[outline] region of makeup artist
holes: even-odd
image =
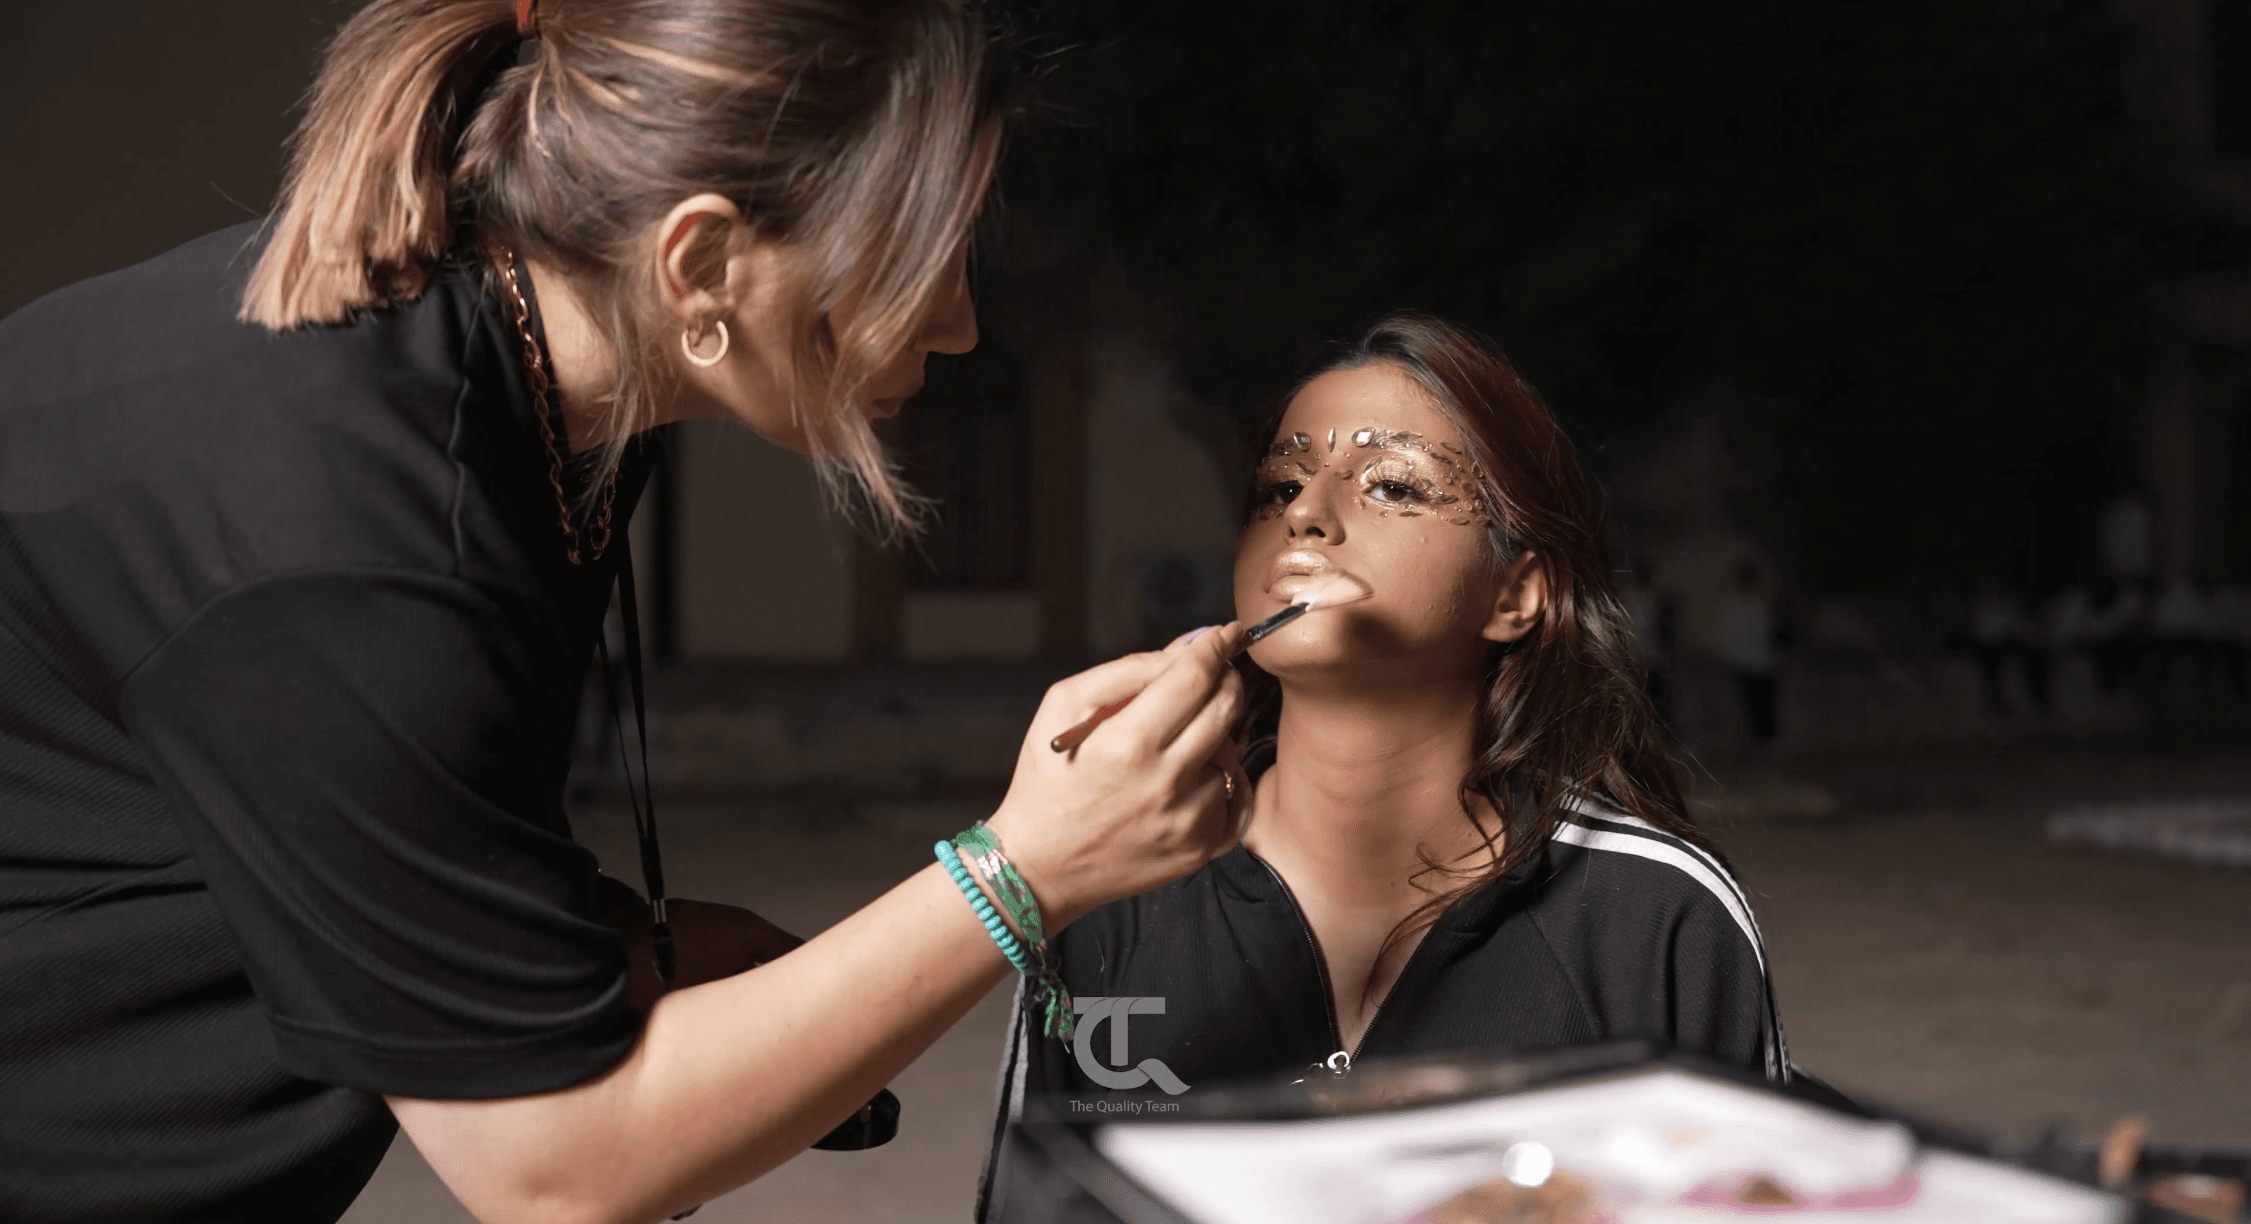
[[[810,456],[895,530],[912,515],[869,426],[916,392],[925,356],[976,343],[963,261],[1001,140],[984,30],[974,10],[946,0],[374,0],[342,29],[317,80],[275,215],[52,295],[0,322],[0,1051],[0,1216],[10,1220],[336,1219],[402,1126],[452,1190],[484,1221],[657,1220],[760,1176],[852,1115],[1024,957],[1032,933],[1192,871],[1236,841],[1234,626],[1056,684],[1034,719],[1007,798],[970,841],[802,947],[738,910],[675,907],[679,976],[642,1014],[628,1000],[629,956],[592,856],[572,841],[561,803],[573,717],[657,425],[726,415]],[[1135,698],[1071,755],[1045,745],[1099,707]]]

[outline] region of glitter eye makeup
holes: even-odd
[[[1412,463],[1396,456],[1387,456],[1371,463],[1364,469],[1361,479],[1361,495],[1385,508],[1383,514],[1395,508],[1404,517],[1413,517],[1425,512],[1437,512],[1460,501],[1457,496],[1443,491],[1429,478],[1416,471]]]
[[[1303,482],[1316,474],[1317,469],[1294,451],[1285,448],[1285,443],[1276,443],[1256,473],[1253,500],[1253,519],[1261,521],[1277,517],[1303,488]]]
[[[1253,520],[1263,521],[1278,517],[1303,489],[1302,483],[1287,472],[1270,473],[1262,471],[1254,491]]]
[[[1314,438],[1299,430],[1276,440],[1268,448],[1258,470],[1253,517],[1261,521],[1278,516],[1322,468],[1334,468],[1338,479],[1356,482],[1354,503],[1383,517],[1434,516],[1459,527],[1486,520],[1485,499],[1480,492],[1481,472],[1454,443],[1440,441],[1435,445],[1418,433],[1366,426],[1349,432],[1342,461],[1313,463]],[[1326,450],[1336,454],[1339,430],[1326,430]]]
[[[1314,440],[1307,433],[1297,432],[1276,440],[1269,446],[1257,471],[1253,502],[1253,518],[1261,521],[1278,516],[1302,489],[1302,482],[1316,475],[1319,469],[1310,460]]]
[[[1382,517],[1397,509],[1403,518],[1429,513],[1459,527],[1486,519],[1478,467],[1461,461],[1466,458],[1458,447],[1442,441],[1435,447],[1417,432],[1383,430],[1370,426],[1353,431],[1349,439],[1354,449],[1378,452],[1363,462],[1356,456],[1338,475],[1358,480],[1362,501],[1376,504]]]

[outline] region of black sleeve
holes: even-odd
[[[1563,827],[1550,854],[1557,867],[1534,913],[1535,922],[1576,989],[1596,1032],[1604,1039],[1653,1039],[1688,1053],[1751,1070],[1779,1083],[1788,1080],[1787,1055],[1768,979],[1763,942],[1747,897],[1724,866],[1704,851],[1660,832],[1619,820],[1595,819]]]
[[[1691,895],[1692,902],[1674,917],[1669,949],[1670,1038],[1677,1049],[1765,1074],[1771,1080],[1787,1080],[1786,1061],[1762,949],[1756,942],[1756,926],[1747,931],[1733,915],[1709,898]]]
[[[555,676],[567,655],[547,631],[457,581],[391,574],[323,574],[277,580],[237,592],[208,607],[134,671],[121,692],[120,713],[170,800],[271,1023],[282,1064],[299,1077],[387,1094],[436,1098],[493,1098],[557,1090],[592,1078],[626,1055],[638,1037],[639,1021],[626,1004],[623,945],[600,917],[595,859],[571,839],[559,805],[570,710],[578,676]]]

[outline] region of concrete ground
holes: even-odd
[[[2251,797],[2251,752],[2151,752],[2071,746],[1898,750],[1720,771],[1697,781],[1695,803],[1755,897],[1795,1059],[1851,1093],[1927,1117],[2017,1141],[2041,1123],[2064,1119],[2084,1134],[2131,1110],[2152,1116],[2156,1139],[2251,1143],[2251,874],[2048,846],[2040,833],[2045,813],[2070,804],[2140,798]],[[804,934],[828,925],[922,864],[932,839],[955,831],[987,806],[978,798],[917,803],[775,798],[671,805],[664,814],[669,874],[679,895],[745,904]],[[901,1136],[887,1148],[861,1153],[809,1152],[756,1184],[707,1205],[697,1221],[915,1221],[965,1218],[987,1138],[1005,995],[998,991],[893,1085],[905,1105]],[[403,1138],[345,1221],[352,1224],[469,1220]],[[633,879],[631,830],[621,812],[604,809],[581,817],[581,834],[617,873]]]

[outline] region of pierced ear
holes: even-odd
[[[661,221],[658,234],[659,276],[668,298],[686,321],[697,322],[732,312],[740,286],[734,284],[733,258],[737,238],[745,222],[738,208],[723,196],[705,192],[681,202]]]
[[[1518,640],[1538,624],[1543,613],[1547,597],[1547,571],[1544,560],[1536,553],[1527,551],[1505,567],[1492,615],[1481,631],[1484,640],[1506,643]]]

